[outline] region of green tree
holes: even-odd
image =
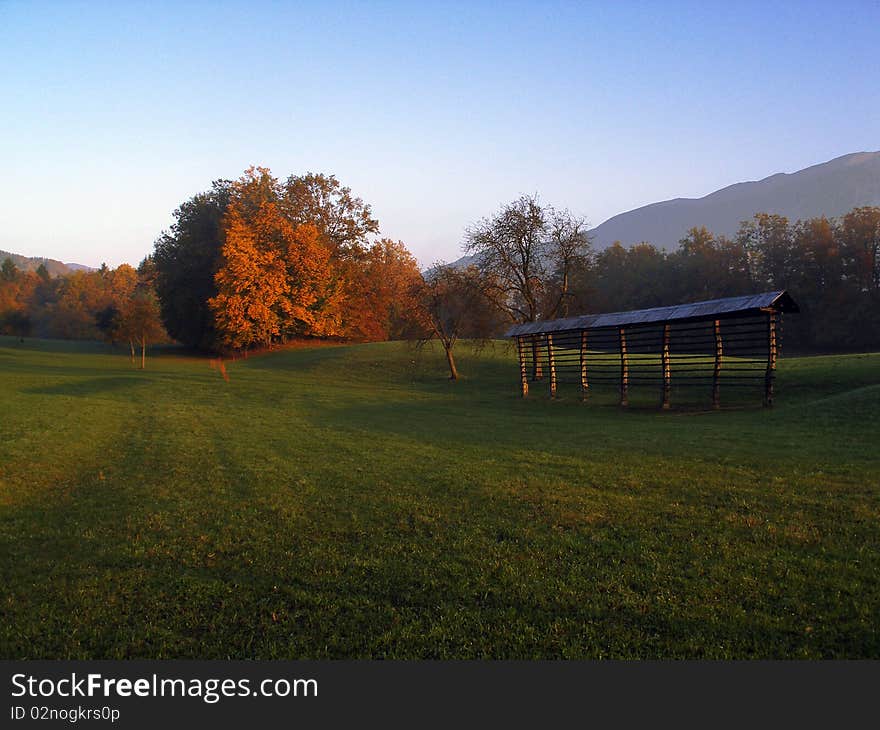
[[[223,241],[223,221],[229,201],[232,182],[225,180],[214,181],[210,190],[195,196],[181,205],[174,213],[175,221],[170,230],[163,233],[155,243],[152,259],[155,269],[155,287],[161,307],[162,320],[169,335],[180,343],[199,348],[210,348],[215,344],[216,336],[213,312],[207,302],[217,294],[215,276],[220,264],[220,258]]]
[[[112,345],[116,343],[123,331],[122,311],[114,304],[110,304],[97,312],[95,316],[95,322],[96,326],[104,338]]]
[[[855,281],[861,290],[880,289],[880,207],[865,206],[853,209],[843,217],[840,223],[839,237],[845,264],[846,275]]]
[[[342,185],[336,176],[310,172],[304,175],[289,177],[283,187],[280,203],[282,213],[295,226],[306,224],[314,225],[332,246],[336,255],[360,255],[367,244],[369,235],[379,233],[379,221],[373,217],[371,206],[353,194],[350,188]]]
[[[0,267],[0,280],[8,282],[15,281],[18,277],[19,273],[19,269],[10,257],[6,257]]]
[[[30,318],[26,312],[19,310],[9,310],[0,314],[0,332],[17,337],[22,338],[30,336],[32,328],[32,323]]]
[[[760,288],[784,289],[788,288],[793,270],[792,262],[794,251],[791,228],[786,217],[774,214],[758,213],[750,220],[742,221],[735,240],[744,248],[748,257],[751,280]]]

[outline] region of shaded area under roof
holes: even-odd
[[[770,309],[780,312],[799,313],[799,306],[785,290],[766,293],[703,301],[665,307],[590,315],[525,323],[513,326],[503,336],[508,337],[564,331],[600,329],[633,325],[643,325],[679,321],[695,321],[753,314]]]

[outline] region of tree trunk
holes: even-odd
[[[135,359],[135,350],[134,341],[131,339],[129,339],[130,351],[130,361],[132,365],[134,365]]]
[[[450,379],[458,381],[458,374],[452,350],[453,345],[448,345],[444,342],[444,347],[449,368],[450,372]]]
[[[146,342],[145,337],[142,336],[141,341],[141,369],[145,369]]]

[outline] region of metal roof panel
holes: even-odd
[[[686,304],[629,311],[587,315],[519,324],[512,327],[505,333],[505,337],[552,332],[627,326],[631,325],[659,323],[680,320],[694,320],[715,318],[720,315],[732,315],[740,313],[752,312],[768,308],[783,312],[799,312],[799,307],[785,290],[758,294],[695,302]]]

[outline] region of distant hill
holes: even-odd
[[[781,214],[792,220],[823,216],[837,217],[858,206],[880,205],[880,151],[849,154],[790,174],[779,173],[758,181],[737,183],[697,199],[678,198],[648,205],[614,216],[590,231],[594,238],[594,249],[601,250],[618,241],[625,245],[646,241],[666,250],[674,249],[690,227],[704,226],[717,235],[734,236],[742,220],[748,219],[760,212]]]
[[[74,263],[64,263],[60,261],[52,259],[39,257],[28,257],[1,250],[0,251],[0,265],[6,258],[10,258],[17,267],[22,270],[35,271],[43,263],[52,277],[61,275],[65,275],[77,270],[84,271],[88,271],[95,270],[91,267]]]

